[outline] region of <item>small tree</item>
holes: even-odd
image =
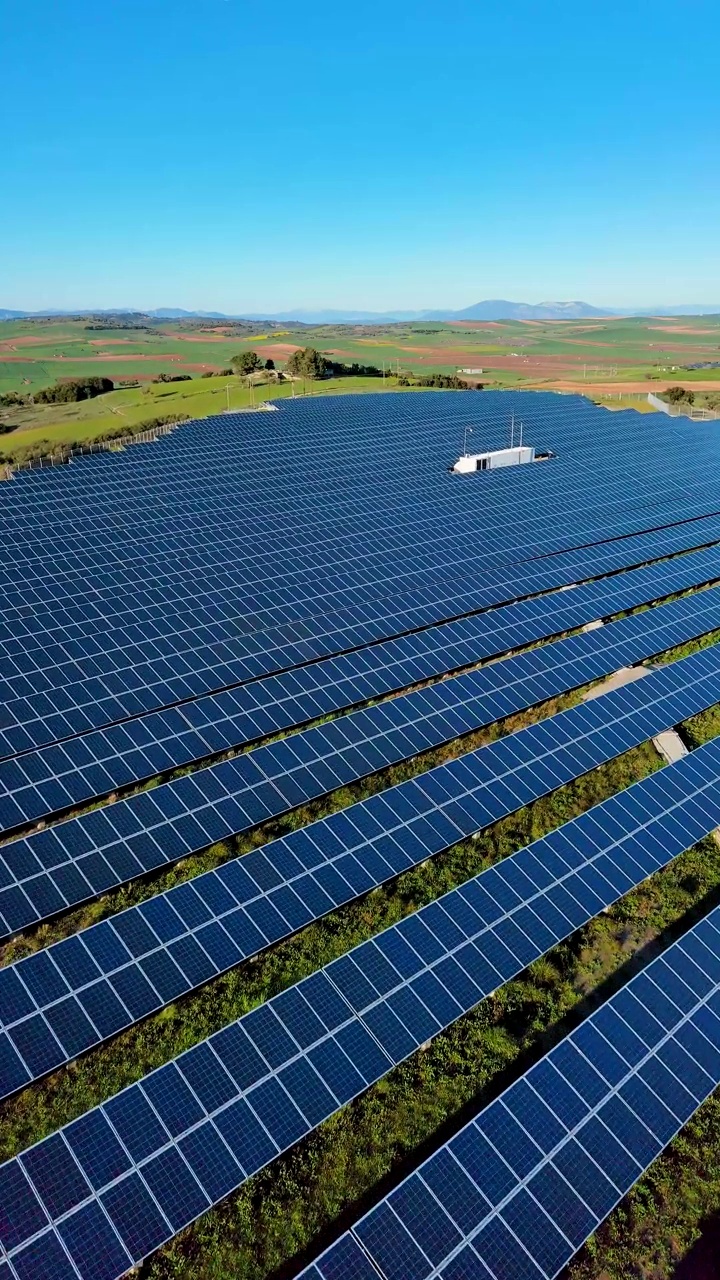
[[[290,374],[313,380],[323,378],[328,372],[328,362],[316,349],[308,347],[294,351],[289,358],[286,367]]]
[[[275,364],[273,358],[268,358],[265,362],[265,369],[271,371],[275,370]]]
[[[664,395],[665,399],[671,404],[678,404],[683,403],[692,404],[694,401],[694,393],[679,385],[666,388]]]
[[[252,351],[244,351],[231,358],[231,363],[236,373],[242,376],[246,376],[251,374],[261,368],[261,362],[256,352]]]

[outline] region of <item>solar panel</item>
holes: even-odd
[[[52,915],[136,876],[197,851],[395,762],[502,717],[527,704],[527,694],[514,701],[511,691],[501,688],[488,697],[485,672],[459,677],[460,695],[455,697],[452,682],[361,712],[190,775],[2,846],[0,861],[5,880],[0,892],[0,920],[7,934]],[[423,782],[412,781],[394,790],[406,801],[409,797],[415,825],[403,829],[420,860],[526,802],[523,796],[538,795],[558,785],[562,773],[531,769],[529,781],[517,774],[518,793],[504,791],[495,778],[491,800],[476,804],[471,826],[461,806],[479,785],[472,766],[478,753],[428,772]],[[628,728],[627,747],[689,716],[691,700],[682,714],[671,700],[658,703],[640,729]],[[698,671],[701,680],[711,676],[717,657],[712,648],[653,678],[659,690]],[[613,716],[617,707],[641,705],[650,695],[637,689],[607,696],[602,713],[586,707],[570,714],[572,725]],[[533,703],[568,685],[547,675],[542,654],[538,666],[529,661]],[[392,831],[399,822],[388,796],[368,799],[355,813],[381,813],[380,831]],[[694,616],[705,595],[666,607],[673,617]],[[653,628],[654,612],[627,621],[624,632]],[[556,757],[571,762],[569,778],[593,766],[583,755]],[[665,629],[660,644],[674,643],[687,634],[683,624]],[[509,749],[506,741],[485,749],[482,760],[501,759]],[[542,725],[528,728],[522,741],[544,743],[546,731]],[[592,678],[593,668],[583,659],[574,681]],[[701,632],[720,622],[717,606],[700,625]],[[428,813],[438,805],[438,793],[428,789],[439,784],[443,808],[428,824]],[[715,701],[712,680],[698,696]],[[417,720],[405,707],[421,704]],[[697,634],[697,620],[690,623],[690,634]],[[477,709],[469,697],[476,688]],[[610,754],[618,754],[613,738]],[[342,827],[347,818],[334,820]]]
[[[288,462],[293,451],[286,445],[282,458],[274,459],[282,465],[277,467],[272,491],[264,500],[258,501],[257,491],[258,475],[244,467],[240,470],[222,465],[232,457],[232,437],[228,438],[228,429],[231,425],[226,418],[224,424],[223,457],[219,467],[217,457],[213,455],[207,446],[203,451],[204,481],[202,498],[198,501],[197,486],[192,492],[195,509],[201,516],[208,512],[208,488],[213,493],[213,483],[220,486],[216,509],[211,512],[215,519],[223,510],[222,501],[229,490],[249,488],[248,505],[267,521],[269,514],[279,509],[282,513],[287,507],[287,499],[283,503],[281,472],[283,461]],[[161,532],[174,525],[173,517],[176,511],[185,522],[185,528],[189,526],[189,513],[183,509],[183,487],[187,487],[187,476],[178,471],[176,458],[174,467],[166,449],[163,461],[162,475],[158,476],[157,468],[150,468],[149,476],[154,477],[161,494],[166,485],[166,479],[171,478],[173,482],[173,510],[171,514],[166,513],[161,525]],[[396,506],[409,506],[405,477],[395,473],[372,476],[372,489],[363,491],[357,484],[353,489],[350,502],[356,509],[362,509],[363,503],[369,498],[374,509],[376,496],[384,490],[391,494]],[[309,500],[308,515],[313,531],[313,537],[317,537],[330,510],[348,505],[348,499],[335,488],[330,501],[317,510],[317,500],[313,503],[312,490],[314,486],[310,483],[306,490]],[[587,478],[576,466],[561,476],[545,476],[542,481],[545,491],[551,491],[560,484],[565,495],[583,487]],[[122,532],[105,522],[101,524],[96,516],[94,520],[86,518],[81,522],[86,528],[95,525],[95,530],[110,547],[114,542],[123,544]],[[418,443],[422,442],[426,453],[432,441],[438,434],[438,426],[443,427],[432,414],[432,421],[418,422],[418,428],[425,428],[422,436],[418,433],[412,443],[412,452],[416,452]],[[15,535],[11,561],[15,558],[25,542],[32,542],[34,556],[37,557],[39,540],[36,533],[29,540],[26,528],[21,524],[12,531]],[[128,493],[120,493],[120,504],[116,493],[109,494],[105,488],[94,494],[95,502],[94,510],[103,511],[103,498],[107,504],[109,499],[114,511],[123,504],[128,505]],[[414,485],[414,514],[417,519],[418,509],[424,495],[423,488],[429,495],[438,488],[437,483],[429,487],[427,474]],[[443,495],[446,505],[454,506],[461,499],[466,506],[469,499],[472,504],[477,495],[460,494],[458,488],[445,485],[446,491]],[[131,460],[121,459],[116,467],[116,471],[128,470],[128,465],[132,467],[134,480],[138,478],[138,472],[142,472],[146,482],[143,488],[143,496],[148,494],[148,467],[132,466],[136,459]],[[374,452],[367,453],[369,442],[367,435],[361,441],[361,448],[364,455],[359,460],[359,474],[367,485],[368,460],[373,458]],[[59,577],[72,578],[72,570],[58,570],[51,544],[48,544],[48,557],[52,571]],[[618,477],[611,472],[602,476],[601,486],[609,495],[618,485]],[[303,415],[296,406],[281,406],[283,421]],[[177,451],[189,440],[190,429],[185,429],[172,443]],[[135,526],[139,520],[142,529],[142,505],[138,510],[137,493],[132,510],[132,518]],[[293,491],[293,510],[299,515],[298,508],[302,509],[302,501],[295,485]],[[312,444],[305,439],[302,443],[299,456],[307,456],[312,450]],[[495,492],[488,496],[491,503],[498,510],[498,498],[503,504],[503,494]],[[348,468],[347,456],[343,457],[340,446],[336,440],[337,457],[344,467]],[[526,474],[521,480],[525,488],[534,488],[532,481],[537,478]],[[84,545],[81,550],[89,561],[96,546],[94,542],[91,547]],[[125,564],[133,549],[124,544],[121,558]],[[202,434],[209,437],[213,423],[205,421]],[[343,425],[338,423],[338,408],[334,408],[334,426]],[[647,484],[650,467],[643,474],[643,482]],[[84,475],[84,492],[88,491],[88,476]],[[373,509],[375,528],[378,522],[378,513]],[[600,423],[602,415],[593,415],[596,422]],[[576,408],[574,425],[577,426],[578,413]],[[486,399],[481,411],[485,412],[488,403]],[[340,413],[344,418],[345,406],[341,406]],[[242,436],[246,435],[247,424],[246,420]],[[665,480],[665,473],[660,471],[660,479]],[[220,537],[227,535],[224,529],[220,531]],[[283,424],[277,419],[274,428]],[[577,450],[578,441],[576,435],[574,443]],[[247,461],[247,454],[243,454],[243,462]],[[395,462],[397,467],[399,460],[396,453]],[[72,526],[78,523],[77,514]],[[71,487],[74,475],[69,482]],[[94,486],[90,485],[91,494]],[[367,475],[362,476],[363,469]],[[195,473],[193,479],[198,480]],[[71,539],[68,544],[72,547]]]
[[[342,466],[362,476],[383,445],[393,457],[394,469],[373,475],[375,491],[388,491],[408,502],[400,467],[412,467],[416,489],[426,485],[434,469],[430,445],[448,440],[448,430],[454,422],[466,422],[469,410],[477,430],[495,433],[493,419],[505,434],[509,412],[523,410],[528,421],[539,424],[544,435],[549,427],[559,433],[555,445],[573,444],[575,467],[562,478],[572,481],[592,445],[592,452],[602,451],[611,437],[616,457],[624,461],[628,453],[637,467],[638,444],[642,443],[642,461],[647,472],[658,436],[657,419],[646,420],[640,428],[634,414],[622,414],[609,423],[606,415],[576,397],[561,404],[536,394],[531,402],[525,394],[513,402],[507,393],[493,405],[492,393],[484,395],[482,406],[465,396],[453,407],[435,395],[431,406],[410,402],[404,415],[396,414],[397,406],[374,406],[366,400],[358,414],[350,405],[336,400],[307,411],[306,405],[280,405],[281,415],[272,422],[273,440],[283,446],[275,458],[274,490],[260,510],[282,510],[291,501],[295,509],[313,510],[315,492],[323,487],[324,471],[304,474],[304,489],[299,493],[296,481],[298,464],[314,457],[326,465],[328,426],[332,432],[332,442]],[[185,494],[197,504],[196,470],[187,470],[189,457],[201,465],[208,488],[219,478],[227,484],[227,458],[235,484],[249,480],[249,504],[257,509],[257,481],[266,470],[267,419],[235,416],[191,424],[151,451],[132,451],[133,456],[75,464],[73,477],[63,485],[63,494],[53,493],[49,501],[63,502],[74,527],[94,528],[87,508],[73,508],[67,492],[77,480],[94,499],[91,511],[103,514],[103,501],[118,509],[117,495],[107,493],[107,471],[129,473],[160,497],[165,496],[164,478],[171,476],[178,503]],[[25,502],[41,488],[57,490],[57,477],[37,472],[32,478],[23,476]],[[332,505],[340,508],[366,496],[355,486],[332,491]],[[18,542],[28,541],[28,529],[20,524]],[[522,479],[529,488],[536,477],[526,474]],[[486,447],[497,447],[498,441],[485,437]],[[234,466],[239,457],[244,465],[239,470]],[[425,465],[418,475],[417,458]],[[412,437],[404,428],[412,421]],[[215,445],[223,444],[220,458]],[[670,434],[662,422],[663,435]]]
[[[473,510],[474,533],[477,536],[479,519],[480,527],[484,527],[483,555],[473,557],[473,567],[475,572],[482,561],[483,568],[487,571],[491,559],[484,552],[485,546],[490,538],[494,544],[496,541],[503,555],[507,556],[507,541],[516,537],[516,486],[528,491],[528,503],[529,518],[532,519],[537,506],[545,516],[549,504],[549,495],[552,490],[561,502],[564,522],[569,528],[570,492],[579,503],[582,517],[587,518],[587,474],[577,466],[577,457],[573,466],[557,469],[557,474],[550,475],[547,470],[542,478],[538,475],[513,477],[514,492],[509,492],[501,477],[495,477],[491,494],[485,490],[482,495],[468,487],[462,489],[438,471],[434,462],[430,474],[427,476],[428,492],[441,489],[443,510],[452,514],[451,524],[456,524],[455,516]],[[204,552],[206,559],[203,564],[192,565],[192,548],[188,543],[193,540],[187,522],[181,516],[167,513],[167,493],[172,492],[174,511],[181,498],[177,491],[184,482],[187,485],[187,442],[199,434],[195,428],[175,434],[177,438],[172,438],[170,453],[177,449],[180,458],[175,462],[181,464],[171,471],[167,451],[163,457],[160,468],[152,461],[147,465],[139,458],[128,459],[124,455],[116,460],[120,471],[129,471],[137,481],[138,475],[155,474],[160,476],[158,495],[149,499],[156,518],[162,520],[162,528],[170,530],[170,535],[166,533],[164,555],[166,561],[170,553],[169,547],[173,545],[173,539],[186,534],[186,540],[182,552],[187,555],[189,566],[188,571],[197,581],[202,581],[204,585],[209,571],[213,571],[213,585],[216,591],[219,589],[216,571],[219,563],[215,549],[219,541],[216,512],[209,511],[206,518]],[[132,560],[132,540],[128,540],[128,531],[124,524],[116,530],[110,512],[128,507],[131,495],[123,489],[123,486],[109,484],[105,479],[102,494],[108,507],[108,517],[97,550],[94,542],[90,561],[81,561],[78,570],[86,595],[89,588],[93,609],[97,609],[102,598],[122,612],[123,621],[126,619],[131,602],[123,597],[117,572],[104,575],[101,581],[86,582],[88,572],[92,572],[94,562],[99,569],[106,551],[103,541],[109,537],[124,563]],[[236,451],[241,437],[244,444],[249,421],[243,422],[242,435],[235,442],[227,437],[232,422],[225,418],[222,422],[204,424],[200,431],[204,465],[213,465],[213,474],[222,481],[220,492],[226,502],[232,492],[243,492],[244,502],[248,501],[247,491],[258,488],[258,474],[253,470],[228,467],[227,454],[233,455],[233,443]],[[427,415],[417,403],[409,407],[396,421],[401,432],[404,432],[406,421],[418,420],[418,436],[410,442],[402,439],[402,434],[395,440],[396,446],[402,445],[400,452],[416,458],[418,451],[432,456],[432,444],[443,438],[447,423],[457,417],[458,412],[465,413],[466,409],[452,409],[448,406],[438,422],[435,416],[440,401],[435,401],[431,415]],[[559,408],[546,402],[541,406],[547,419],[556,421],[560,430],[567,410],[574,412],[573,437],[576,454],[581,437],[578,432],[578,422],[584,418],[591,423],[595,443],[608,433],[608,424],[603,418],[603,410],[594,410],[580,403],[569,403]],[[148,601],[153,599],[147,595],[157,587],[162,576],[160,562],[147,559],[145,543],[139,551],[140,561],[146,568],[143,576],[143,616],[137,620],[140,625],[151,622],[153,635],[157,634],[157,625],[163,619],[168,604],[162,592],[160,610],[155,609],[148,618]],[[159,705],[199,693],[196,679],[199,664],[194,660],[191,664],[191,672],[176,671],[173,673],[173,688],[169,692],[166,688],[161,697]],[[29,623],[27,613],[30,588],[27,573],[34,563],[43,582],[47,581],[49,568],[56,569],[54,545],[52,547],[52,565],[42,562],[34,551],[29,561],[24,562],[21,595],[18,597],[18,607],[26,613],[25,624]],[[370,504],[366,510],[370,511],[375,527],[378,522],[377,493],[379,484],[386,484],[384,476],[380,482],[374,474],[371,485],[367,485],[364,490],[354,489],[351,499],[342,501],[361,508],[363,503]],[[594,487],[603,490],[599,512],[605,513],[611,511],[610,496],[616,490],[627,493],[627,480],[625,476],[603,475],[601,484]],[[403,497],[397,515],[401,514],[403,527],[412,516],[411,504],[408,503],[406,477],[400,474],[386,482],[393,486],[393,498],[397,506],[398,500]],[[666,485],[668,500],[673,502],[681,519],[686,519],[691,512],[685,495],[679,501],[677,491],[665,481],[668,459],[664,458],[661,474]],[[85,700],[81,701],[82,715],[79,718],[84,727],[89,727],[86,718],[99,700],[100,689],[93,685],[84,688]],[[354,439],[347,442],[354,451],[360,469],[364,466],[367,472],[367,450],[373,426],[366,422],[365,435],[360,444],[360,456]],[[61,705],[52,713],[56,721],[55,736],[67,736],[79,730],[66,721]],[[273,430],[281,433],[286,420],[291,421],[291,415],[303,416],[305,409],[287,406],[278,416],[284,422],[274,421]],[[326,503],[319,509],[311,503],[308,513],[309,529],[313,530],[311,540],[316,537],[319,518],[325,514]],[[341,429],[346,415],[352,433],[356,433],[358,418],[363,420],[372,406],[364,407],[358,415],[343,409],[343,421],[339,424]],[[80,466],[62,470],[71,489],[78,476],[87,484],[87,470]],[[210,442],[214,430],[219,439],[221,431],[223,434],[223,443],[226,454],[220,462],[213,456]],[[369,599],[374,603],[378,594],[379,578],[377,572],[368,574],[367,585]],[[271,492],[264,493],[260,504],[272,510],[279,487],[274,483]],[[309,444],[307,439],[303,439],[303,450],[312,452],[313,445],[318,450],[325,448],[325,438],[322,435],[314,442],[311,434]],[[238,545],[231,558],[244,560],[252,555],[246,538],[241,547]],[[43,665],[56,663],[56,644],[49,640],[47,650],[43,657]],[[132,490],[132,521],[137,521],[140,516],[137,485]],[[483,406],[473,405],[474,413],[491,417],[492,400],[483,401]],[[265,529],[253,530],[253,534],[267,554],[268,535]],[[313,424],[319,412],[324,426],[329,415],[324,407],[310,414],[310,422]],[[107,633],[109,616],[103,604],[99,618],[104,633]],[[179,620],[176,614],[170,633],[173,642],[172,652],[176,654],[175,633],[179,630]],[[30,620],[43,626],[38,612],[39,601],[33,598],[33,611]],[[287,607],[287,593],[282,593],[270,610]],[[200,511],[207,500],[204,493],[199,499],[197,494],[197,476],[193,495]],[[438,540],[438,522],[434,516],[430,524],[432,540]],[[188,585],[185,585],[180,593],[181,607],[187,609]],[[257,602],[253,601],[253,617],[248,621],[251,628],[258,625]],[[160,501],[160,493],[165,495],[162,512],[155,512],[151,502]],[[288,512],[288,500],[280,503],[279,516],[285,520]],[[498,416],[509,408],[509,401],[500,406],[499,402],[492,411]],[[648,461],[656,441],[646,442],[644,458]],[[442,577],[448,578],[448,558],[442,559]],[[52,598],[52,618],[58,614],[57,594]],[[393,408],[381,410],[378,404],[377,409],[384,416],[389,413],[391,422],[395,411]],[[293,545],[292,560],[300,553],[302,542]],[[15,538],[8,549],[8,556],[11,559],[18,530],[14,529]],[[236,617],[239,585],[236,580],[233,593],[236,605]],[[337,427],[338,408],[332,408],[333,426]],[[215,688],[227,683],[227,671],[217,684],[217,671]],[[85,619],[79,633],[76,630],[76,640],[85,636]],[[260,436],[268,424],[266,418],[258,425]],[[633,503],[637,509],[640,492],[633,492]],[[594,540],[601,536],[599,527],[595,524],[593,535]],[[298,611],[292,603],[290,617],[297,619]],[[356,607],[359,597],[354,587],[352,603]],[[161,629],[159,636],[164,641],[168,639],[168,632]],[[528,543],[523,547],[522,555],[530,554],[531,549]],[[28,652],[27,636],[23,636],[23,649]],[[136,705],[131,713],[135,714],[144,708]],[[97,662],[98,654],[91,650],[93,662]],[[357,560],[358,548],[355,548],[352,560]],[[132,579],[138,567],[128,571]],[[482,497],[481,517],[478,498]],[[422,440],[418,445],[420,429],[422,429]],[[170,479],[172,479],[172,491],[168,490]],[[279,615],[273,614],[274,622],[278,621]],[[138,588],[134,578],[133,592]],[[263,623],[267,627],[271,615]],[[238,678],[247,678],[245,671]],[[292,496],[296,499],[296,485]],[[13,624],[19,620],[13,615]],[[542,494],[542,504],[537,503]],[[502,527],[498,519],[502,515]],[[318,562],[315,563],[315,572],[317,572]],[[648,518],[658,520],[656,515]],[[530,468],[534,474],[538,469]],[[48,545],[48,559],[51,551]],[[143,485],[143,495],[147,492]],[[53,526],[53,536],[57,536]],[[22,534],[18,541],[22,544]],[[428,574],[424,575],[424,585]],[[396,518],[395,525],[401,522]]]
[[[554,944],[720,822],[720,743],[714,742],[629,789],[421,910],[267,1002],[0,1167],[0,1240],[18,1277],[30,1256],[65,1259],[68,1275],[87,1258],[88,1221],[97,1222],[95,1263],[108,1280],[141,1259],[316,1126]],[[615,835],[597,839],[606,816],[615,820]]]
[[[19,547],[40,541],[38,526],[12,522],[13,499],[42,508],[51,504],[64,532],[109,534],[105,514],[130,505],[130,494],[108,489],[108,474],[128,473],[142,484],[142,493],[161,501],[167,496],[166,476],[172,479],[175,502],[185,518],[192,511],[202,511],[206,491],[214,494],[229,481],[247,489],[250,513],[282,512],[290,504],[299,515],[310,515],[314,523],[326,519],[328,506],[317,512],[317,495],[327,470],[327,439],[331,430],[334,456],[356,478],[377,456],[381,445],[392,454],[395,468],[374,474],[374,492],[391,493],[396,500],[409,502],[400,467],[412,466],[416,490],[427,489],[429,446],[438,441],[447,442],[453,422],[466,420],[470,410],[478,430],[494,432],[495,421],[506,432],[509,412],[523,408],[529,420],[556,427],[565,441],[570,433],[577,457],[582,453],[584,424],[601,448],[621,419],[608,423],[605,414],[578,398],[559,404],[549,396],[521,397],[515,402],[506,395],[503,403],[486,394],[481,406],[465,396],[452,407],[446,398],[435,396],[431,406],[412,399],[401,416],[396,413],[397,405],[377,405],[365,397],[359,413],[346,401],[327,402],[308,412],[306,404],[280,405],[281,417],[272,419],[236,415],[184,426],[172,439],[159,442],[153,450],[133,451],[132,456],[75,463],[70,479],[47,473],[24,474],[4,505]],[[276,452],[273,490],[265,503],[258,500],[257,485],[266,468],[268,426],[282,449]],[[356,485],[332,491],[330,507],[335,511],[358,506],[369,495]],[[303,475],[305,483],[300,492],[296,483],[297,468],[311,458],[325,465],[322,471]],[[624,415],[622,444],[635,445],[639,430],[633,415]],[[72,488],[80,485],[93,501],[82,508],[72,503]],[[202,466],[203,494],[197,494],[198,466]],[[652,432],[642,431],[642,436],[650,435],[646,455],[652,452]],[[485,436],[486,447],[497,447],[498,441]],[[425,464],[420,475],[416,466],[418,454]],[[415,426],[411,437],[405,428],[410,421]],[[138,517],[137,502],[132,508],[133,520]],[[191,471],[186,464],[191,459],[197,464]],[[454,489],[446,485],[450,499]],[[381,421],[385,432],[377,432]]]
[[[680,519],[717,513],[712,505],[686,498],[683,506],[666,480],[642,479],[637,497],[645,499],[644,515],[633,514],[624,479],[612,476],[602,487],[602,495],[590,494],[584,484],[572,491],[565,482],[561,495],[563,520],[550,525],[547,510],[555,506],[550,484],[545,486],[543,514],[516,515],[511,528],[497,518],[488,528],[482,549],[472,556],[463,541],[474,527],[463,494],[436,497],[423,518],[408,510],[402,526],[398,520],[385,531],[379,531],[376,511],[366,529],[355,527],[349,547],[336,538],[318,543],[320,512],[306,534],[313,552],[304,554],[293,538],[293,558],[278,566],[277,557],[287,547],[273,546],[272,535],[265,534],[262,553],[253,555],[253,542],[245,541],[243,559],[231,571],[237,589],[253,590],[253,609],[272,608],[292,601],[310,615],[318,611],[319,594],[334,597],[339,608],[349,589],[353,592],[352,604],[370,583],[387,594],[414,587],[418,574],[442,570],[443,577],[463,577],[473,561],[489,569],[521,562],[529,557],[580,547],[612,537],[667,526]],[[84,555],[86,571],[94,568],[104,575],[92,601],[96,610],[104,605],[106,592],[111,614],[117,614],[141,564],[154,574],[154,590],[165,585],[162,564],[173,536],[182,528],[186,538],[192,538],[192,524],[175,517],[175,525],[166,516],[160,528],[161,555],[149,555],[145,540],[133,566],[133,554],[125,539],[121,552],[108,556],[109,548]],[[36,556],[29,570],[24,567],[23,592],[31,589],[33,573],[40,579],[32,588],[39,605],[46,596],[56,604],[81,602],[76,591],[59,579],[53,563],[42,570]],[[230,552],[234,540],[214,528],[212,540],[207,539],[206,555],[219,569],[237,557]],[[174,568],[173,577],[192,597],[193,585],[188,568]],[[10,584],[4,611],[12,610],[16,603]],[[325,590],[318,592],[319,569]],[[358,532],[364,533],[361,547],[357,546]],[[87,597],[87,586],[83,583],[81,598]],[[413,555],[409,563],[405,553],[412,548]]]
[[[428,1159],[303,1272],[298,1280],[419,1280],[504,1279],[507,1275],[552,1280],[720,1082],[720,907],[716,909],[612,997]]]
[[[30,757],[0,763],[0,827],[9,830],[174,768],[387,693],[498,653],[505,646],[515,648],[634,606],[714,579],[720,572],[720,549],[712,548],[581,586],[558,601],[554,595],[533,599],[374,646],[354,654],[314,663],[308,667],[254,682],[251,687],[195,700],[192,704],[84,735],[81,741],[47,748]],[[607,651],[608,664],[596,666],[596,675],[613,671],[612,647],[622,633],[613,631],[584,640],[578,649],[598,658]],[[508,682],[514,679],[517,662],[505,671]],[[712,597],[693,607],[709,608]],[[534,658],[545,671],[544,657]]]
[[[704,709],[720,698],[720,653],[712,648],[670,665],[636,685],[606,695],[600,703],[575,708],[488,746],[464,759],[462,811],[446,782],[452,770],[445,766],[426,777],[420,811],[411,785],[384,792],[382,808],[367,801],[266,846],[240,860],[181,885],[13,965],[0,976],[0,992],[7,990],[6,1005],[0,993],[0,1064],[5,1048],[6,1070],[0,1065],[0,1097],[28,1082],[297,929],[469,833],[651,736],[674,721]],[[479,764],[468,791],[466,769]]]
[[[112,652],[113,640],[102,613],[94,622],[97,637],[75,622],[70,638],[49,630],[41,648],[31,647],[27,627],[37,610],[22,609],[23,615],[6,623],[4,645],[10,662],[17,666],[16,698],[7,700],[0,725],[0,755],[7,756],[176,703],[334,653],[338,653],[522,596],[550,589],[676,551],[720,536],[720,521],[716,519],[711,530],[703,520],[651,535],[651,540],[628,539],[545,561],[532,561],[523,575],[500,570],[483,574],[483,587],[449,591],[429,579],[420,590],[395,600],[378,599],[371,589],[363,605],[356,596],[351,608],[295,622],[290,628],[267,619],[259,631],[261,620],[256,617],[243,625],[238,619],[236,593],[231,592],[234,612],[226,626],[217,617],[217,607],[198,615],[197,639],[201,649],[184,648],[180,638],[170,640],[158,627],[159,612],[144,606],[134,626],[123,611],[123,658],[119,665]],[[56,662],[58,653],[67,658],[61,670],[72,682],[55,687],[47,678],[47,664]],[[183,598],[184,617],[188,614],[188,601]],[[216,573],[212,574],[216,592],[219,587]]]

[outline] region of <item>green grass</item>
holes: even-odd
[[[591,397],[594,402],[612,410],[621,410],[631,409],[643,413],[652,413],[657,412],[648,401],[646,394],[624,395],[619,392],[611,395],[595,395]]]
[[[203,331],[206,322],[145,321],[147,329],[90,330],[78,319],[0,322],[0,391],[33,392],[61,377],[101,374],[117,380],[136,376],[146,380],[162,372],[191,372],[196,379],[203,369],[226,367],[237,351],[254,347],[261,355],[276,343],[314,346],[336,358],[367,363],[396,365],[410,373],[453,372],[458,365],[481,365],[491,385],[531,387],[559,379],[583,385],[583,364],[605,368],[618,364],[617,375],[589,374],[618,384],[652,374],[658,382],[720,380],[720,371],[671,371],[671,366],[720,357],[720,317],[683,317],[673,327],[708,329],[709,333],[672,333],[673,322],[639,318],[526,324],[513,321],[476,328],[430,321],[379,325],[291,326],[273,334],[263,325],[249,325],[218,339]],[[93,438],[86,416],[78,418],[78,435],[62,430],[61,420],[44,419],[52,441],[66,443]],[[534,371],[522,363],[522,356],[554,356],[559,362],[548,371]],[[199,415],[216,411],[220,399],[198,395],[191,408]],[[492,369],[493,357],[509,355],[518,352],[517,367]],[[29,347],[17,341],[29,336],[34,342]],[[109,359],[107,353],[122,354],[128,359]],[[93,409],[95,419],[110,409]]]
[[[126,390],[117,390],[91,400],[71,404],[30,406],[26,408],[6,410],[7,420],[16,425],[13,431],[0,436],[0,455],[12,458],[17,451],[47,441],[51,446],[86,443],[106,431],[168,413],[184,413],[193,418],[222,413],[230,405],[231,410],[248,408],[267,400],[292,398],[292,385],[288,382],[262,385],[250,390],[242,378],[217,378],[208,379],[197,378],[189,382],[157,384]],[[342,378],[306,385],[306,394],[317,396],[382,391],[382,380],[375,378]],[[403,390],[394,386],[394,380],[388,378],[385,390]],[[302,395],[303,383],[295,383],[295,395]]]

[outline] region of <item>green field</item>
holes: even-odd
[[[182,414],[188,417],[204,417],[225,411],[249,408],[266,400],[289,398],[303,393],[303,383],[280,382],[248,387],[244,379],[237,377],[194,379],[190,382],[146,385],[140,388],[119,390],[97,398],[70,404],[33,406],[7,411],[8,420],[16,424],[15,429],[0,437],[0,456],[10,458],[26,448],[47,442],[49,446],[86,443],[105,431],[125,427],[131,428],[144,421],[167,414]],[[379,390],[378,380],[367,378],[332,379],[306,386],[306,394],[321,395]]]
[[[454,374],[463,368],[482,369],[482,374],[466,376],[487,386],[577,390],[613,407],[643,407],[648,389],[659,391],[678,382],[695,388],[699,405],[720,394],[720,369],[689,370],[690,363],[720,363],[720,317],[641,318],[571,321],[477,323],[420,322],[379,325],[288,325],[281,328],[247,322],[160,321],[144,317],[110,319],[80,318],[0,322],[0,394],[14,391],[29,397],[60,379],[99,375],[113,379],[116,390],[94,400],[74,404],[0,408],[0,453],[9,459],[47,440],[48,447],[85,442],[104,432],[171,412],[201,417],[228,408],[243,408],[255,400],[291,394],[288,382],[256,387],[253,394],[243,380],[201,376],[226,368],[235,354],[250,348],[282,369],[292,348],[310,345],[341,362],[386,366],[386,389],[395,388],[395,374]],[[381,389],[380,379],[341,379],[305,387],[314,394]],[[161,374],[188,374],[193,381],[165,385],[153,382]],[[123,380],[137,385],[123,390]]]

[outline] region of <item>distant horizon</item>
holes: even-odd
[[[350,303],[335,305],[311,304],[277,308],[249,306],[245,309],[236,307],[228,311],[212,305],[195,306],[155,302],[150,305],[139,306],[127,303],[115,306],[104,303],[85,305],[64,305],[50,304],[44,307],[34,307],[12,302],[0,304],[0,318],[8,319],[4,312],[18,312],[20,318],[105,314],[113,315],[132,314],[172,318],[158,313],[172,312],[190,317],[262,320],[301,318],[304,313],[372,315],[380,317],[423,318],[428,313],[434,313],[432,317],[440,321],[442,311],[449,317],[478,306],[500,303],[520,308],[579,306],[592,308],[598,313],[595,318],[637,318],[720,314],[720,303],[639,303],[631,307],[623,307],[617,304],[590,301],[577,295],[571,298],[552,297],[512,299],[503,294],[494,298],[488,297],[456,307],[429,304],[421,308],[356,306]],[[580,319],[593,317],[557,315],[546,319]]]

